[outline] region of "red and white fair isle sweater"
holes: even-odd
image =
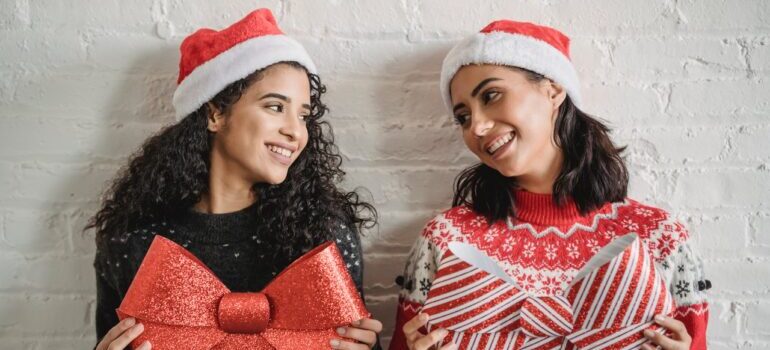
[[[413,247],[406,265],[399,302],[395,332],[390,346],[391,350],[407,349],[402,329],[402,325],[417,314],[425,301],[440,260],[451,241],[460,241],[472,244],[495,260],[528,292],[540,295],[554,295],[562,292],[584,264],[601,248],[617,237],[630,233],[637,233],[649,250],[676,301],[677,307],[674,317],[684,322],[693,340],[691,349],[706,349],[706,333],[708,318],[708,306],[705,291],[711,284],[705,280],[701,261],[690,245],[688,231],[664,210],[642,204],[630,199],[616,203],[609,203],[585,216],[580,215],[573,202],[558,208],[553,202],[551,195],[517,191],[515,195],[517,215],[515,219],[502,221],[489,225],[483,217],[466,206],[455,207],[438,215],[428,222]]]

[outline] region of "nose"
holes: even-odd
[[[478,137],[482,137],[488,133],[492,129],[494,125],[494,121],[482,113],[474,113],[471,119],[471,124],[470,129],[474,136]]]
[[[300,137],[301,129],[305,127],[304,123],[300,120],[300,111],[295,111],[297,112],[286,113],[287,120],[283,124],[279,130],[281,134],[288,136],[292,141],[296,140]]]

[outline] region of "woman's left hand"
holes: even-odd
[[[648,330],[644,330],[644,336],[650,340],[655,345],[645,344],[641,347],[646,350],[654,350],[656,345],[665,350],[689,350],[691,345],[692,340],[684,324],[679,320],[669,317],[661,315],[657,315],[655,318],[655,322],[672,333],[672,337],[667,337],[666,335]]]
[[[331,340],[331,347],[334,349],[359,350],[367,350],[372,348],[375,344],[377,340],[377,335],[382,331],[382,324],[380,321],[373,319],[366,318],[353,322],[349,327],[341,327],[337,329],[337,334],[349,340]]]

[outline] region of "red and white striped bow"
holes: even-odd
[[[650,254],[635,234],[629,234],[615,240],[600,250],[581,270],[562,295],[538,296],[527,293],[493,260],[471,245],[457,242],[449,243],[449,250],[442,259],[432,286],[422,311],[430,315],[429,329],[444,328],[451,332],[445,339],[459,345],[459,349],[636,349],[647,341],[642,334],[643,329],[664,330],[654,325],[653,318],[655,314],[669,314],[675,309],[675,305],[663,279],[657,272]]]

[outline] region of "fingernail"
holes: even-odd
[[[664,322],[666,318],[662,315],[656,315],[654,318],[654,320],[658,323]]]
[[[151,348],[151,343],[150,345],[149,341],[145,341],[136,349],[139,350],[150,350]]]
[[[135,319],[133,318],[128,318],[124,320],[124,325],[128,327],[133,326],[135,323]]]
[[[648,329],[645,329],[643,333],[645,337],[649,337],[647,338],[653,337],[655,333],[652,331]]]
[[[357,320],[351,323],[355,326],[360,326],[362,324],[362,320]]]
[[[144,328],[143,324],[139,323],[133,328],[135,328],[135,332],[141,333],[142,331],[143,333]]]
[[[344,327],[338,327],[340,328],[336,328],[338,329],[336,330],[338,334],[343,335],[345,334],[346,330]]]
[[[419,316],[419,320],[422,321],[427,321],[428,319],[428,315],[423,313],[422,312]]]
[[[330,345],[334,348],[338,347],[340,343],[339,340],[335,339],[331,339],[333,340],[330,340]]]
[[[448,331],[444,329],[440,329],[439,332],[441,338],[445,337],[448,333]]]

